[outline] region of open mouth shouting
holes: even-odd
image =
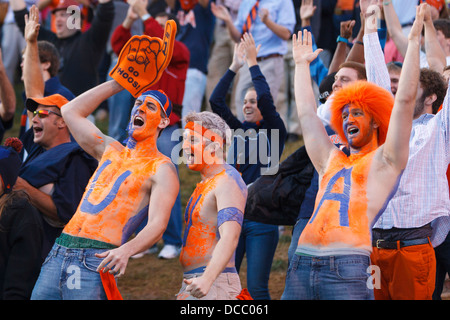
[[[186,150],[185,148],[184,153],[188,166],[190,164],[194,164],[195,160],[193,159],[195,159],[194,154],[191,150]]]
[[[133,123],[133,127],[135,128],[139,128],[143,126],[144,126],[145,123],[143,118],[139,115],[136,115],[134,118]]]
[[[33,128],[34,136],[37,137],[41,136],[43,133],[43,128],[35,124],[34,123]]]
[[[357,126],[353,125],[349,125],[347,128],[347,131],[346,132],[349,139],[350,137],[350,139],[355,136],[359,133],[359,128]]]

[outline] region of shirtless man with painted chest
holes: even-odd
[[[182,287],[177,296],[179,300],[201,299],[214,300],[222,300],[235,299],[241,291],[241,284],[235,267],[234,258],[235,250],[239,239],[247,195],[247,188],[240,175],[233,167],[225,163],[223,157],[226,140],[226,131],[228,127],[220,117],[210,112],[202,112],[197,114],[193,113],[186,117],[186,125],[183,137],[183,149],[189,169],[200,172],[202,179],[197,185],[187,204],[185,215],[185,231],[180,259],[184,272],[184,279]]]

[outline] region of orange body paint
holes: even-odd
[[[156,171],[161,164],[171,160],[162,154],[155,157],[133,157],[130,149],[124,147],[121,151],[111,146],[105,152],[97,170],[91,178],[82,201],[73,217],[63,230],[63,232],[71,235],[100,241],[119,246],[128,240],[135,228],[148,213],[149,190],[151,186],[149,179]],[[120,177],[126,177],[114,192],[114,182],[120,183]],[[102,167],[104,168],[100,173]]]
[[[334,150],[331,156],[328,167],[320,183],[313,215],[299,238],[298,245],[302,247],[317,250],[324,249],[328,250],[349,248],[371,251],[370,223],[367,213],[368,204],[367,193],[367,180],[375,150],[365,155],[353,155],[349,157],[339,150]]]
[[[210,193],[215,189],[220,179],[227,178],[226,171],[225,170],[212,177],[202,182],[198,183],[187,205],[185,215],[185,221],[186,229],[184,235],[183,247],[180,256],[180,261],[185,271],[188,271],[202,266],[206,266],[211,259],[214,248],[218,241],[217,219],[217,215],[213,216],[205,216],[202,211],[205,201],[208,197],[215,196]]]

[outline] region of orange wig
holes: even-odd
[[[331,126],[344,142],[348,144],[344,131],[343,126],[342,112],[345,106],[352,105],[362,109],[366,115],[370,115],[378,126],[378,145],[382,145],[385,141],[391,114],[394,102],[394,98],[390,92],[374,84],[367,81],[357,81],[337,91],[333,96],[330,110],[331,112]]]

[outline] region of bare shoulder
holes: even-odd
[[[178,181],[178,176],[177,171],[174,164],[169,160],[167,161],[163,160],[159,163],[158,163],[154,173],[151,177],[151,181],[158,183],[171,183],[175,181],[179,182]]]
[[[235,206],[244,209],[247,196],[247,187],[242,178],[240,174],[237,170],[230,166],[230,167],[226,169],[224,174],[218,183],[216,188],[215,193],[218,203],[218,208],[230,206]]]
[[[232,189],[237,191],[238,190],[243,194],[247,195],[247,187],[240,173],[234,168],[230,166],[225,170],[224,178],[221,181],[220,187],[221,189],[232,188]]]

